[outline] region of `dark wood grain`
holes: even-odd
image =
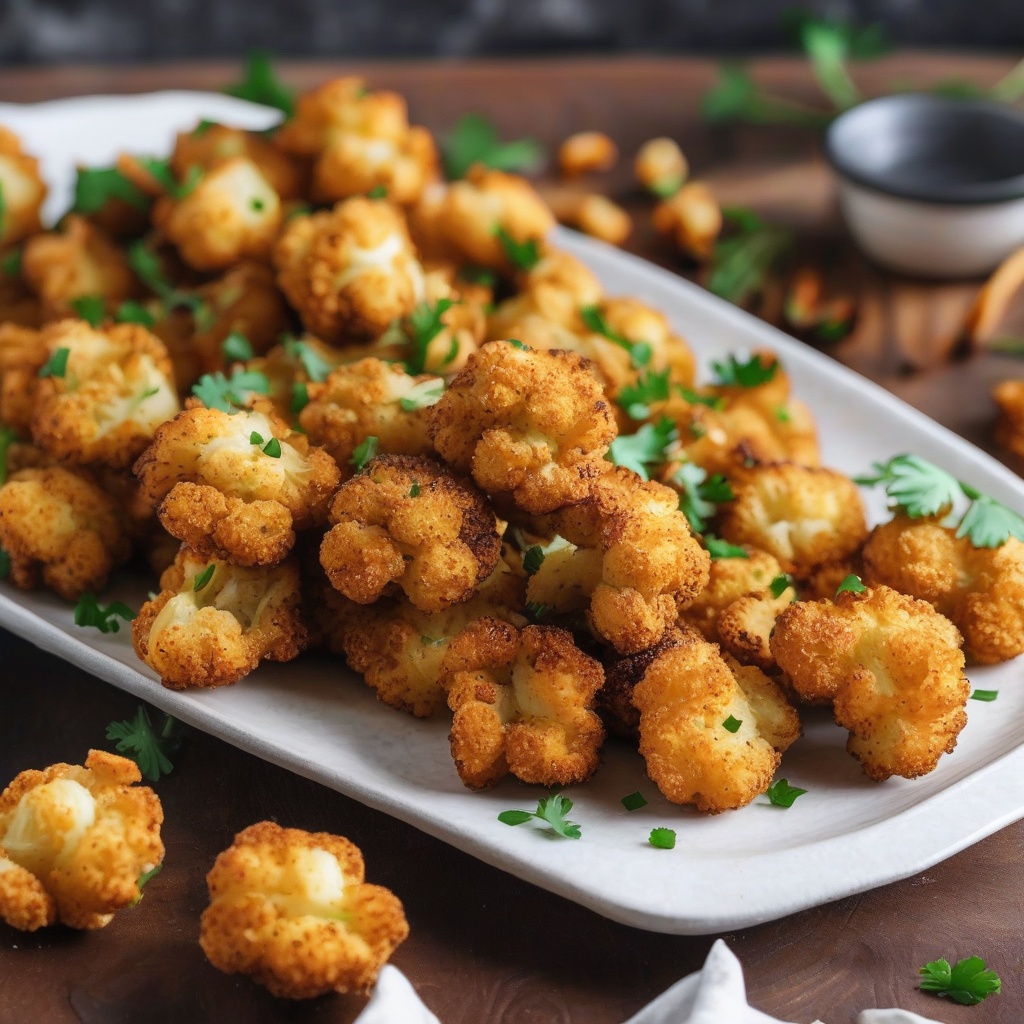
[[[156,785],[165,808],[166,869],[149,886],[142,904],[99,933],[79,934],[56,928],[27,937],[0,926],[0,1024],[245,1021],[352,1021],[364,1002],[333,996],[295,1007],[274,1000],[246,980],[223,976],[207,965],[195,941],[205,897],[204,874],[236,831],[261,818],[347,835],[364,850],[370,880],[394,888],[406,905],[413,933],[394,958],[444,1024],[617,1024],[703,961],[714,937],[670,937],[631,930],[498,871],[395,820],[199,733],[192,733],[171,774]],[[883,274],[851,250],[836,215],[831,182],[811,138],[801,132],[709,129],[696,117],[699,94],[714,79],[711,61],[632,59],[478,64],[285,65],[285,77],[299,86],[354,69],[408,94],[415,118],[440,131],[468,108],[489,111],[507,135],[532,133],[551,145],[574,129],[600,127],[614,136],[628,155],[646,137],[665,133],[680,138],[698,175],[710,181],[724,202],[751,205],[837,251],[843,279],[860,298],[862,314],[856,333],[833,350],[838,359],[872,377],[962,435],[991,451],[989,386],[1019,369],[1011,359],[982,357],[951,364],[945,360],[976,284],[937,285]],[[725,937],[745,963],[751,1003],[783,1019],[847,1024],[865,1006],[900,1005],[951,1023],[1023,1021],[1024,824],[1015,824],[915,878]],[[106,723],[133,714],[135,700],[11,636],[0,632],[0,783],[24,768],[82,758],[90,745],[102,745]],[[31,101],[62,95],[221,85],[233,72],[223,65],[118,69],[68,68],[0,73],[0,100]],[[916,968],[929,959],[983,954],[1004,978],[1005,992],[981,1009],[950,1006],[916,992]],[[990,83],[1013,63],[1001,58],[910,55],[892,57],[861,72],[864,89],[880,93],[902,78],[924,83],[955,77]],[[692,271],[653,238],[624,164],[603,183],[638,215],[629,248],[684,272]],[[759,61],[757,76],[788,96],[813,96],[806,70],[792,59]]]

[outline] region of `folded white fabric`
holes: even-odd
[[[683,978],[628,1020],[625,1024],[763,1024],[787,1024],[748,1005],[742,968],[739,961],[722,940],[717,940],[711,948],[702,970]],[[355,1024],[440,1024],[437,1018],[425,1007],[404,975],[395,967],[387,964],[381,972],[373,996]],[[858,1018],[858,1024],[941,1024],[901,1009],[864,1010]]]

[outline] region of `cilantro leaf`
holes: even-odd
[[[157,254],[153,252],[144,239],[138,239],[128,248],[127,257],[129,265],[139,279],[153,292],[159,297],[165,309],[186,308],[192,313],[198,327],[202,330],[207,330],[212,324],[213,312],[199,296],[176,288],[166,278],[162,262]]]
[[[955,477],[937,466],[915,455],[903,454],[890,459],[888,463],[874,463],[875,474],[853,478],[855,483],[865,486],[882,484],[895,505],[912,518],[934,515],[953,505],[961,491],[961,486]]]
[[[706,286],[709,291],[737,305],[741,305],[763,289],[770,275],[784,263],[794,245],[794,234],[790,229],[776,225],[766,225],[748,210],[723,210],[723,215],[738,227],[717,240],[707,269]]]
[[[150,329],[156,324],[157,318],[141,303],[135,300],[125,300],[118,306],[114,317],[117,322],[139,324]]]
[[[127,622],[132,621],[138,614],[124,603],[116,601],[105,607],[100,605],[95,595],[83,592],[76,605],[74,611],[74,622],[76,626],[97,628],[101,633],[118,633],[120,628],[119,618]]]
[[[742,720],[738,720],[731,714],[722,722],[722,726],[730,733],[735,734],[742,725]]]
[[[449,180],[463,178],[474,163],[481,163],[490,168],[505,171],[522,171],[532,169],[543,159],[544,149],[536,140],[525,138],[505,143],[499,141],[497,130],[491,121],[479,113],[468,113],[459,119],[451,133],[443,140],[441,148],[446,174]]]
[[[87,215],[98,212],[111,200],[119,200],[142,212],[147,212],[153,199],[140,189],[115,167],[78,167],[71,212]]]
[[[789,785],[787,779],[779,779],[769,786],[765,794],[772,805],[784,808],[790,808],[797,798],[805,794],[807,790]]]
[[[1001,546],[1011,536],[1024,541],[1024,518],[987,496],[979,494],[972,502],[963,517],[956,533],[957,538],[967,536],[975,548],[995,548]]]
[[[8,475],[9,451],[10,445],[17,440],[17,434],[10,426],[0,425],[0,486],[5,483]]]
[[[682,386],[678,386],[679,392],[686,402],[692,405],[701,405],[716,410],[720,410],[725,408],[726,402],[724,398],[720,396],[713,396],[703,395],[691,389]]]
[[[349,461],[355,467],[357,472],[362,472],[366,466],[377,454],[379,445],[379,439],[372,435],[365,438],[355,449]]]
[[[532,622],[540,622],[547,614],[550,608],[547,604],[540,602],[528,601],[524,609],[527,616]]]
[[[40,369],[37,376],[41,379],[49,377],[58,378],[63,378],[66,374],[68,358],[70,354],[70,349],[62,347],[55,350],[46,362]]]
[[[144,777],[151,781],[158,781],[161,776],[168,774],[174,769],[167,755],[175,750],[180,743],[180,722],[166,714],[159,730],[155,729],[145,706],[139,705],[135,719],[109,723],[106,732],[106,739],[117,741],[116,750],[137,763]]]
[[[837,588],[835,596],[837,598],[842,592],[861,593],[865,592],[867,588],[863,583],[858,575],[854,574],[848,574],[842,581]]]
[[[545,552],[542,546],[538,545],[533,545],[526,550],[523,557],[523,568],[527,575],[531,576],[536,574],[542,566],[545,559]]]
[[[325,381],[333,369],[332,365],[325,359],[309,344],[289,334],[282,337],[282,342],[286,355],[290,358],[298,361],[311,381],[318,383]]]
[[[620,407],[634,420],[645,420],[651,415],[651,404],[668,400],[670,393],[669,379],[670,367],[660,372],[651,370],[640,373],[636,381],[621,388],[616,399]]]
[[[654,828],[650,833],[648,842],[653,847],[661,849],[674,849],[676,844],[676,832],[668,828]]]
[[[998,690],[991,690],[975,689],[970,695],[970,699],[977,700],[983,702],[992,702],[996,700],[998,696]]]
[[[202,572],[195,575],[193,579],[193,592],[201,592],[208,584],[214,575],[216,566],[210,563]]]
[[[540,253],[538,241],[532,237],[520,242],[513,238],[500,224],[494,231],[495,236],[499,242],[508,261],[514,268],[527,272],[533,269],[540,260]]]
[[[510,826],[515,826],[529,822],[534,819],[534,813],[529,811],[519,810],[508,810],[498,814],[498,820]]]
[[[733,500],[735,496],[727,479],[721,474],[715,474],[709,478],[706,471],[696,463],[683,463],[672,477],[672,482],[680,489],[679,508],[686,516],[695,533],[705,533],[707,526],[707,520],[716,514],[718,505]]]
[[[217,409],[230,415],[234,414],[246,405],[246,393],[268,394],[270,390],[269,379],[263,374],[256,371],[245,371],[237,367],[229,380],[221,371],[203,375],[192,388],[192,393],[210,409]]]
[[[645,479],[650,479],[649,468],[665,461],[667,448],[678,438],[678,432],[672,420],[663,416],[656,424],[645,424],[633,435],[619,435],[611,444],[606,457],[614,464],[626,467],[636,472]]]
[[[752,124],[792,124],[813,128],[824,127],[830,119],[828,114],[766,93],[755,83],[745,68],[736,63],[720,65],[718,82],[701,98],[700,110],[703,118],[713,124],[740,121]]]
[[[524,824],[536,819],[545,823],[551,832],[564,838],[579,839],[581,835],[580,825],[566,819],[566,815],[572,810],[573,802],[557,793],[553,793],[540,799],[536,811],[512,810],[505,811],[498,815],[498,820],[510,826]]]
[[[723,558],[749,558],[749,554],[743,547],[732,544],[711,534],[707,534],[703,536],[704,545],[712,560],[717,560]]]
[[[435,378],[421,382],[413,387],[408,393],[399,400],[399,405],[403,412],[413,412],[433,405],[441,398],[445,389],[443,380]]]
[[[648,800],[638,791],[623,797],[620,802],[627,811],[634,811],[642,808],[648,805]]]
[[[235,362],[244,362],[254,357],[254,351],[248,338],[240,331],[232,330],[222,344],[221,349],[225,360]]]
[[[962,1005],[976,1005],[989,996],[1001,992],[1001,979],[994,971],[987,969],[984,959],[974,956],[960,960],[952,968],[944,958],[928,963],[918,970],[922,977],[919,988],[923,991],[945,996]]]
[[[301,381],[297,381],[293,383],[291,400],[289,407],[291,412],[297,416],[308,404],[310,400],[307,383]]]
[[[192,192],[203,176],[203,171],[201,167],[194,165],[188,167],[184,181],[179,182],[171,167],[170,161],[166,159],[143,156],[136,156],[135,160],[158,184],[171,197],[179,200],[184,198]]]
[[[405,362],[405,369],[408,374],[414,376],[424,372],[430,343],[446,328],[442,316],[457,302],[447,298],[441,298],[434,303],[424,302],[419,303],[404,321],[404,331],[411,347],[409,359]],[[451,358],[458,353],[456,349]]]
[[[652,353],[652,347],[648,342],[642,341],[634,342],[613,330],[607,322],[603,314],[597,304],[580,308],[580,315],[581,319],[588,329],[603,336],[628,352],[633,366],[640,369],[649,363]]]
[[[282,111],[287,118],[294,114],[295,106],[295,92],[278,80],[272,65],[271,56],[266,50],[254,50],[247,54],[242,80],[224,87],[221,91],[228,95]]]
[[[98,328],[106,317],[106,304],[104,299],[97,295],[80,296],[71,301],[70,305],[72,309],[79,318],[86,321],[93,329]]]
[[[788,589],[794,586],[794,581],[792,576],[788,573],[784,573],[774,577],[769,586],[769,590],[773,598],[778,599]]]
[[[723,386],[750,388],[759,386],[770,381],[775,377],[779,364],[773,359],[763,363],[761,354],[756,353],[743,362],[731,353],[724,362],[712,361],[712,368],[717,378],[716,383]]]

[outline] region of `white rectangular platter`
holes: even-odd
[[[666,803],[646,778],[639,755],[611,741],[594,781],[569,791],[582,839],[556,841],[531,826],[511,828],[496,820],[503,809],[532,808],[541,791],[509,781],[483,794],[464,790],[448,756],[447,721],[420,722],[377,704],[372,692],[338,662],[312,657],[284,666],[266,666],[236,686],[210,692],[175,693],[164,689],[136,658],[126,631],[109,637],[73,626],[71,609],[49,594],[21,593],[1,584],[0,624],[87,671],[247,751],[378,808],[492,864],[621,922],[662,933],[705,934],[751,925],[911,875],[951,855],[1024,815],[1024,690],[1019,663],[972,671],[974,686],[1000,690],[997,703],[973,703],[956,751],[923,780],[871,783],[844,750],[846,736],[823,713],[811,717],[804,736],[785,757],[780,774],[809,792],[786,811],[761,800],[738,812],[708,818]],[[635,295],[664,311],[704,365],[728,352],[767,346],[779,353],[798,395],[810,404],[819,425],[825,462],[851,474],[902,451],[917,453],[1024,513],[1024,483],[1000,464],[874,385],[702,290],[640,260],[566,231],[555,240],[591,265],[612,294]],[[53,216],[66,208],[74,163],[109,164],[121,149],[164,154],[175,130],[191,128],[203,116],[259,129],[274,121],[266,110],[211,94],[167,93],[136,97],[95,97],[23,107],[0,104],[0,121],[22,135],[29,151],[40,155],[53,190],[48,209]],[[653,849],[646,839],[656,825],[675,828],[679,839],[673,851]],[[620,798],[640,789],[650,804],[632,814],[622,809]],[[148,585],[141,582],[133,596],[137,604]]]

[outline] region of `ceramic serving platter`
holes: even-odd
[[[0,583],[0,624],[97,676],[228,742],[388,813],[505,870],[619,921],[657,932],[692,934],[713,933],[758,923],[917,873],[1024,815],[1024,688],[1019,663],[972,671],[973,685],[1000,691],[996,703],[969,702],[969,720],[955,752],[923,779],[871,783],[844,749],[846,735],[822,713],[809,718],[804,737],[785,755],[781,775],[809,792],[786,811],[762,799],[739,811],[706,818],[666,803],[647,779],[638,754],[610,741],[595,779],[568,792],[583,838],[557,841],[538,828],[505,826],[496,816],[508,808],[532,808],[541,792],[510,780],[485,793],[469,793],[459,782],[448,752],[446,720],[420,722],[378,704],[370,690],[338,662],[310,656],[292,664],[264,667],[237,685],[210,692],[175,693],[164,689],[135,657],[126,631],[108,636],[73,626],[71,608],[45,593],[24,594]],[[1024,511],[1024,484],[1000,464],[871,383],[691,284],[635,258],[567,231],[556,240],[590,265],[612,294],[635,295],[664,311],[704,365],[728,352],[764,347],[775,349],[819,424],[825,462],[853,475],[898,452],[914,451],[1017,510]],[[206,93],[165,93],[138,97],[93,97],[21,107],[0,104],[0,124],[9,125],[40,158],[52,188],[47,210],[54,216],[67,207],[74,163],[108,164],[120,150],[166,154],[174,131],[191,127],[203,117],[260,129],[275,119],[262,108]],[[672,827],[679,835],[675,850],[652,849],[646,838],[655,826]],[[619,799],[639,789],[650,803],[627,813]],[[152,581],[139,581],[119,594],[139,604]],[[873,517],[883,513],[876,496],[869,495]],[[68,750],[69,761],[85,754]]]

